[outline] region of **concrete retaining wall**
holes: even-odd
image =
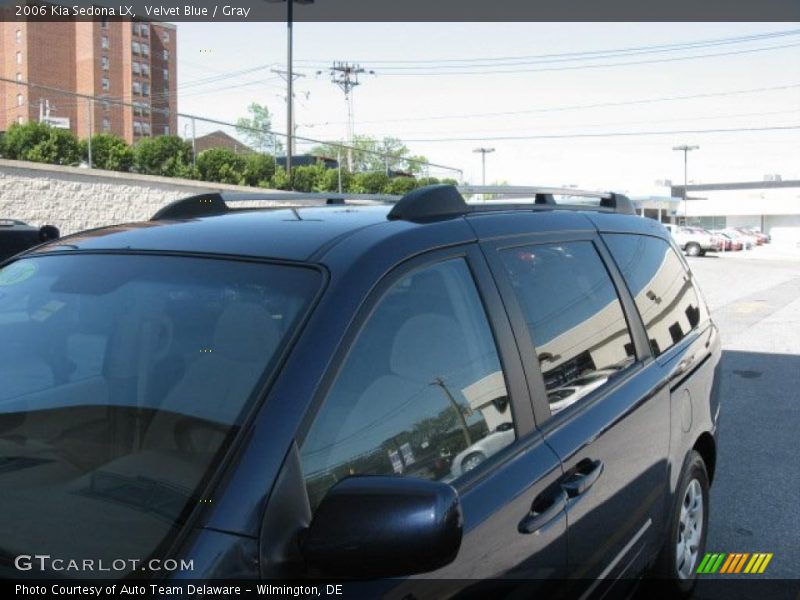
[[[117,172],[0,159],[0,219],[17,219],[36,226],[51,224],[57,226],[63,235],[86,229],[148,219],[159,209],[175,199],[210,191],[254,191],[254,188]]]

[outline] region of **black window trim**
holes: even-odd
[[[502,466],[527,449],[531,442],[539,439],[522,364],[512,334],[512,329],[488,266],[476,242],[470,242],[459,246],[431,251],[410,259],[396,266],[377,283],[360,306],[335,352],[297,429],[294,440],[298,448],[302,447],[314,421],[345,364],[358,338],[380,302],[393,285],[410,273],[440,263],[460,258],[464,261],[471,274],[491,331],[505,379],[516,435],[515,442],[506,447],[486,461],[491,468],[480,467],[464,475],[452,484],[460,493],[464,493],[477,484],[489,478]]]
[[[496,281],[517,341],[527,378],[530,396],[538,429],[544,433],[611,393],[633,377],[653,360],[644,327],[634,301],[611,255],[597,231],[588,230],[570,231],[539,233],[484,241],[480,243]],[[554,416],[549,407],[544,380],[531,335],[528,329],[524,313],[502,262],[501,252],[509,249],[537,245],[545,245],[571,242],[589,242],[593,245],[606,269],[616,290],[634,347],[636,355],[636,361],[616,377],[613,383],[601,387],[589,394],[573,407]]]

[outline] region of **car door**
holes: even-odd
[[[476,244],[423,256],[401,266],[383,280],[364,307],[331,370],[330,379],[298,437],[300,463],[312,513],[329,488],[344,477],[367,474],[425,478],[449,482],[459,492],[464,518],[464,535],[459,553],[451,564],[420,579],[389,582],[393,596],[437,597],[467,588],[486,578],[542,579],[563,576],[566,565],[566,520],[562,505],[550,499],[562,470],[558,458],[535,428],[527,385],[512,331],[487,265]],[[539,585],[534,581],[524,585],[534,591]]]
[[[650,368],[650,353],[638,314],[622,280],[599,237],[592,231],[565,234],[548,234],[484,244],[517,335],[531,386],[537,425],[562,462],[564,473],[559,482],[567,495],[568,549],[568,576],[572,579],[571,592],[603,596],[613,579],[636,575],[657,548],[666,497],[666,459],[669,441],[669,394],[656,369]]]

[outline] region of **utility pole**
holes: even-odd
[[[352,146],[354,142],[354,121],[352,101],[352,90],[360,84],[358,75],[364,73],[374,74],[374,71],[367,71],[359,65],[340,61],[335,61],[330,69],[331,78],[331,82],[341,88],[344,93],[347,106],[348,116],[347,122],[348,126],[347,134],[348,144],[352,148],[348,148],[348,167],[351,172],[353,171],[353,155]]]
[[[688,187],[688,153],[699,148],[697,145],[692,146],[686,145],[682,145],[671,148],[675,151],[682,151],[684,154],[684,180],[683,193],[684,215],[684,225],[688,225],[687,185]]]
[[[440,387],[443,391],[448,401],[454,409],[459,420],[459,424],[467,447],[472,445],[471,435],[461,406],[453,396],[444,380],[438,375],[430,385]]]
[[[93,101],[92,97],[87,99],[88,119],[88,136],[87,143],[88,165],[90,169],[93,167],[92,150],[93,121]]]
[[[494,152],[496,148],[482,147],[478,147],[473,150],[474,153],[480,153],[482,157],[482,185],[486,186],[486,171],[485,166],[486,154]]]
[[[286,154],[288,166],[294,153],[294,141],[297,127],[295,123],[294,112],[294,106],[293,81],[305,76],[305,74],[299,73],[295,73],[289,70],[275,69],[271,69],[271,72],[282,78],[287,84],[287,99],[286,97],[288,118],[287,121],[287,137],[287,149]]]

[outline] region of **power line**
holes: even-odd
[[[572,57],[577,59],[609,54],[667,51],[687,49],[698,47],[749,42],[778,37],[792,36],[800,34],[800,28],[790,30],[783,30],[743,36],[716,38],[671,44],[636,46],[602,50],[595,50],[575,52],[493,57],[478,57],[468,58],[400,60],[394,59],[369,59],[372,64],[420,64],[459,63],[470,63],[517,60],[529,60]],[[301,59],[296,62],[323,64],[327,61],[320,59]],[[387,66],[382,68],[390,69],[394,67]]]
[[[488,66],[491,70],[453,71],[422,71],[397,73],[390,72],[385,74],[391,76],[411,76],[474,75],[495,75],[528,73],[553,72],[631,66],[649,64],[654,64],[730,56],[799,47],[800,43],[795,43],[766,47],[688,56],[664,58],[634,61],[553,67],[526,69],[516,69],[494,70],[495,66]]]
[[[784,85],[776,86],[694,94],[641,99],[624,101],[549,107],[511,111],[503,111],[438,115],[423,117],[407,117],[387,119],[361,121],[362,124],[446,120],[480,117],[509,116],[527,114],[556,112],[636,105],[654,103],[698,99],[787,90],[800,88],[800,83],[793,83]],[[332,122],[329,124],[338,124],[342,122]]]
[[[675,130],[624,132],[612,132],[569,134],[554,134],[506,136],[464,137],[452,138],[400,139],[404,142],[426,143],[492,141],[528,140],[539,139],[562,139],[647,136],[662,135],[727,133],[762,131],[800,130],[800,124],[797,125],[729,128],[723,128],[692,130]]]

